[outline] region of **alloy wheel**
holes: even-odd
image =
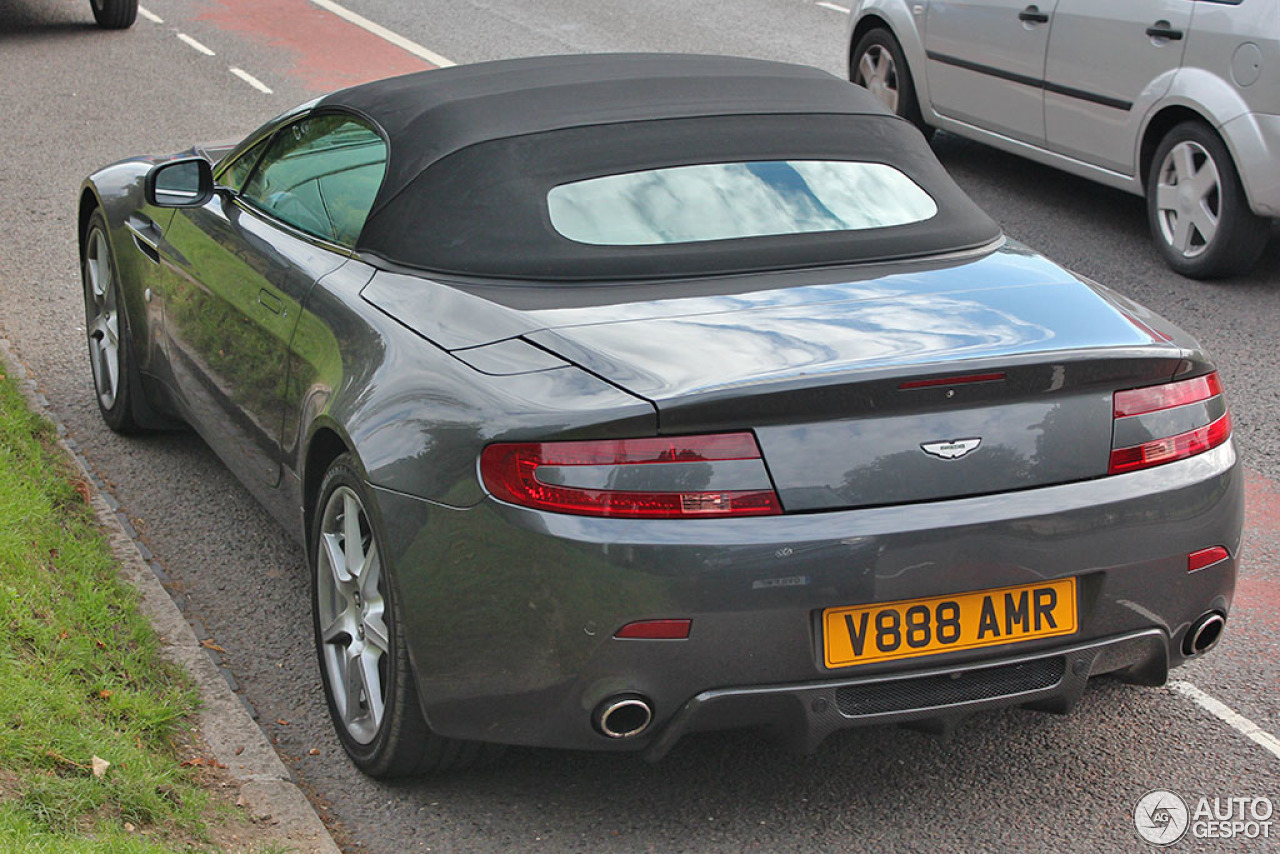
[[[104,410],[111,410],[116,401],[121,377],[120,342],[120,320],[117,299],[117,289],[108,245],[103,231],[95,228],[88,238],[86,252],[86,271],[89,287],[90,302],[87,332],[96,391]]]
[[[370,744],[376,737],[386,712],[390,642],[380,556],[365,510],[357,494],[347,486],[340,486],[331,493],[323,511],[317,555],[317,602],[323,660],[337,714],[350,737],[360,744]]]
[[[1155,200],[1157,220],[1162,235],[1167,244],[1186,258],[1194,258],[1207,250],[1217,234],[1222,211],[1221,180],[1217,166],[1207,150],[1197,142],[1185,139],[1169,150],[1159,168]]]
[[[897,112],[899,100],[898,76],[894,60],[888,49],[881,45],[876,44],[869,47],[858,62],[856,78],[854,82],[863,86],[886,106],[890,111]]]

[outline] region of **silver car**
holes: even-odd
[[[1280,0],[1021,0],[861,0],[852,5],[848,76],[927,133],[941,128],[1144,197],[1154,240],[1171,267],[1185,276],[1203,278],[1232,275],[1251,269],[1268,244],[1270,220],[1280,214]]]

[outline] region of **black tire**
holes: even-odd
[[[132,26],[136,19],[138,8],[138,0],[90,0],[92,11],[98,26],[105,29],[124,29]]]
[[[394,584],[379,557],[386,553],[370,494],[349,453],[333,461],[323,479],[313,514],[310,554],[313,622],[316,650],[329,711],[341,743],[354,764],[368,776],[383,779],[462,770],[496,760],[503,746],[448,738],[432,732],[421,710],[415,679],[401,628],[401,611]],[[336,671],[355,653],[364,657],[363,649],[375,649],[381,708],[380,718],[367,694],[346,713],[343,707],[350,701]],[[346,559],[358,553],[347,548],[345,508],[356,507],[361,538],[359,569],[350,568]],[[350,584],[350,598],[336,588],[343,584]],[[325,533],[331,534],[334,552],[329,553]],[[366,590],[360,578],[370,578],[374,588]],[[326,620],[332,627],[329,640],[324,640]],[[346,605],[337,620],[332,613],[341,604]],[[334,582],[344,571],[352,580]],[[375,576],[361,575],[376,565]],[[377,553],[378,561],[365,563],[370,555]],[[341,572],[333,569],[341,561]]]
[[[140,426],[135,416],[134,406],[141,395],[124,297],[105,219],[100,210],[95,210],[89,219],[83,236],[81,272],[85,303],[85,323],[95,395],[103,419],[113,431],[125,434],[138,432]],[[108,329],[114,315],[115,367],[113,376],[109,363],[110,334]]]
[[[890,109],[898,115],[910,121],[928,138],[935,130],[924,121],[914,85],[913,77],[900,45],[895,36],[887,29],[877,27],[866,32],[858,41],[850,54],[849,77],[851,82],[869,89]],[[870,53],[873,61],[882,56],[889,60],[888,76],[885,82],[896,94],[896,105],[887,101],[885,93],[868,84],[863,61]]]
[[[1196,279],[1223,277],[1244,273],[1253,267],[1267,246],[1270,222],[1251,211],[1230,152],[1216,132],[1203,122],[1191,120],[1177,125],[1166,134],[1155,151],[1147,176],[1146,195],[1149,224],[1155,244],[1170,267],[1182,275]],[[1177,191],[1187,157],[1197,177],[1212,175],[1205,170],[1216,170],[1217,179],[1211,190],[1199,197]],[[1216,226],[1206,226],[1204,232],[1196,222],[1201,210],[1207,215],[1206,222],[1216,215]]]

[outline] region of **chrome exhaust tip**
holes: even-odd
[[[1188,631],[1183,643],[1182,650],[1185,656],[1190,657],[1201,655],[1214,647],[1220,638],[1225,624],[1225,619],[1223,615],[1217,612],[1210,612],[1203,615],[1194,622]]]
[[[647,699],[637,694],[623,694],[609,698],[601,702],[593,715],[593,724],[599,733],[611,739],[625,739],[638,736],[648,728],[653,718],[652,707]]]

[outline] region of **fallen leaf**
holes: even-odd
[[[242,755],[245,749],[242,745],[235,750],[235,755],[240,756],[238,755]]]
[[[107,689],[101,689],[98,693],[99,698],[104,699],[108,699],[112,696],[113,692]]]
[[[277,718],[275,722],[279,725],[284,726],[289,726],[289,721],[282,718]]]
[[[195,757],[181,762],[180,767],[209,767],[221,769],[228,767],[211,757]]]
[[[96,778],[102,778],[112,763],[95,755],[91,759],[92,774]]]
[[[129,833],[134,833],[136,830],[135,826],[129,822],[124,822],[124,829]]]
[[[211,639],[201,640],[201,646],[220,653],[224,653],[227,651]]]
[[[72,483],[73,488],[86,505],[91,502],[91,492],[88,483],[82,479],[75,479]]]

